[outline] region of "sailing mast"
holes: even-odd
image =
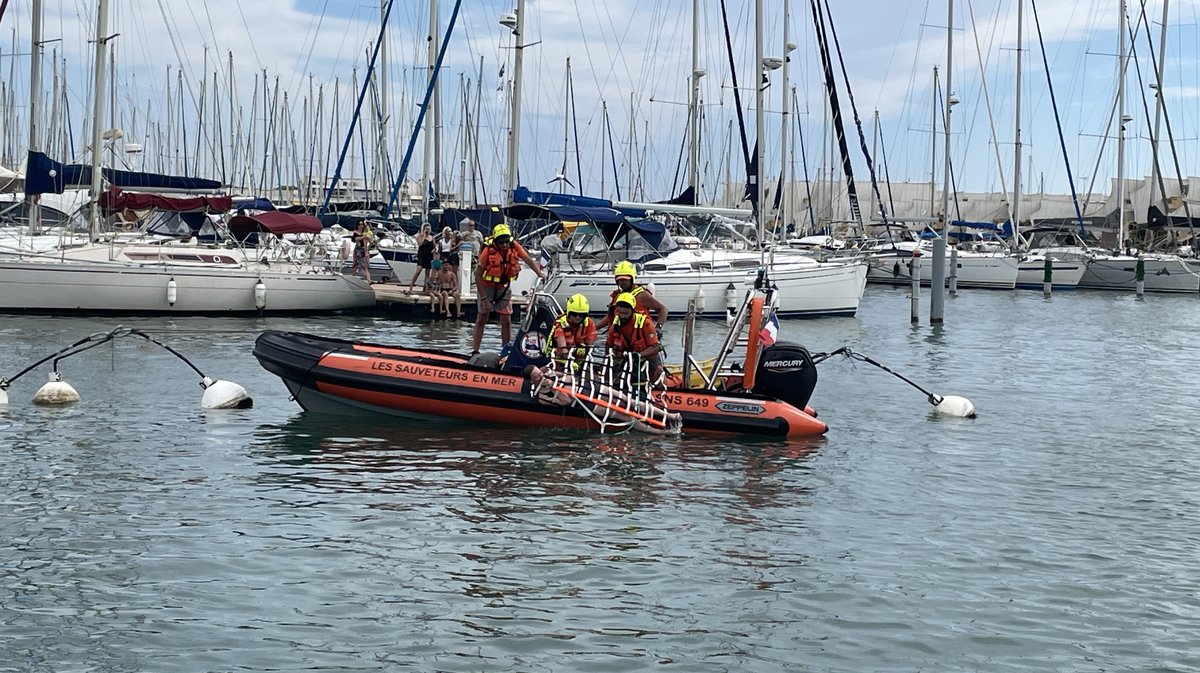
[[[1133,119],[1125,114],[1125,101],[1126,93],[1125,82],[1126,52],[1127,48],[1126,39],[1126,0],[1120,0],[1119,5],[1120,12],[1118,26],[1119,38],[1118,61],[1117,112],[1118,122],[1118,139],[1115,195],[1118,209],[1118,251],[1126,247],[1126,226],[1124,200],[1125,124]]]
[[[763,15],[763,0],[755,0],[756,23],[755,30],[755,64],[754,77],[756,96],[755,108],[756,112],[756,133],[755,154],[753,161],[756,168],[755,175],[751,176],[754,181],[753,187],[755,210],[756,233],[759,246],[763,247],[765,236],[763,213],[764,205],[762,198],[762,181],[765,132],[765,122],[763,110],[764,100],[764,90],[762,80],[764,72]]]
[[[106,50],[109,39],[108,33],[108,0],[99,0],[97,16],[95,47],[91,151],[91,199],[89,219],[89,240],[94,243],[99,240],[100,206],[100,198],[102,178],[100,166],[101,162],[102,127],[105,111],[105,100],[104,89]]]
[[[39,147],[38,128],[39,106],[41,85],[42,43],[42,0],[33,0],[32,5],[31,62],[31,76],[29,110],[29,124],[28,157]],[[39,196],[26,194],[26,202],[31,236],[41,233]],[[29,164],[27,158],[26,175],[29,175]]]
[[[783,0],[783,42],[784,46],[781,79],[781,110],[782,114],[781,131],[780,176],[778,188],[779,209],[777,215],[777,226],[782,226],[782,229],[777,229],[777,234],[781,232],[785,237],[788,218],[788,212],[789,144],[789,106],[788,95],[789,91],[788,66],[791,51],[794,47],[788,42],[789,18],[789,0]]]
[[[523,65],[523,52],[525,0],[517,0],[515,22],[512,28],[514,38],[513,75],[508,152],[507,181],[507,192],[502,200],[506,203],[511,203],[514,192],[519,183],[518,170],[518,153],[520,129],[520,116],[521,80]]]
[[[688,158],[689,168],[688,185],[698,193],[700,188],[699,181],[699,136],[700,132],[699,95],[700,80],[706,72],[699,68],[699,0],[692,0],[692,63],[691,82],[689,100],[689,153]]]
[[[1015,113],[1014,152],[1014,182],[1012,202],[1011,206],[1013,241],[1019,243],[1021,192],[1021,165],[1022,153],[1021,126],[1022,64],[1023,8],[1024,0],[1017,0],[1017,27],[1015,85],[1015,97],[1014,101]]]

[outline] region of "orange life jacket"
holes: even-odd
[[[594,344],[597,337],[597,330],[594,323],[589,317],[585,317],[582,323],[577,326],[571,325],[565,314],[556,320],[546,343],[546,354],[550,356],[554,355],[557,345],[557,336],[561,334],[568,349],[577,346],[585,347]]]
[[[634,284],[629,292],[637,300],[634,309],[635,313],[649,315],[650,312],[643,302],[642,294],[653,296],[644,286]],[[615,305],[617,297],[625,291],[618,289],[612,292],[608,312],[611,321],[615,313]]]
[[[615,320],[608,334],[606,344],[608,349],[639,353],[659,343],[653,320],[646,313],[634,313],[630,321],[622,321],[619,317]]]
[[[492,245],[485,246],[480,254],[478,262],[482,272],[482,280],[500,285],[506,285],[519,274],[522,254],[525,250],[514,240],[509,246],[507,251],[502,251]]]

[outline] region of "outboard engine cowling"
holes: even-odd
[[[789,342],[780,341],[766,348],[761,352],[755,378],[753,392],[783,400],[801,411],[806,407],[814,391],[818,378],[816,366],[810,353],[801,345]]]

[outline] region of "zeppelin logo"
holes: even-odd
[[[749,403],[724,401],[719,403],[715,406],[722,411],[732,413],[750,414],[759,415],[765,413],[765,409],[762,405]]]

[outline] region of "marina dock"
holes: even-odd
[[[406,285],[388,282],[371,284],[376,296],[376,311],[387,315],[417,318],[430,318],[434,317],[430,308],[430,296],[418,288],[410,292]],[[463,319],[474,320],[477,314],[478,297],[475,293],[460,295],[461,314]],[[513,297],[514,316],[520,315],[526,302],[525,297]]]

